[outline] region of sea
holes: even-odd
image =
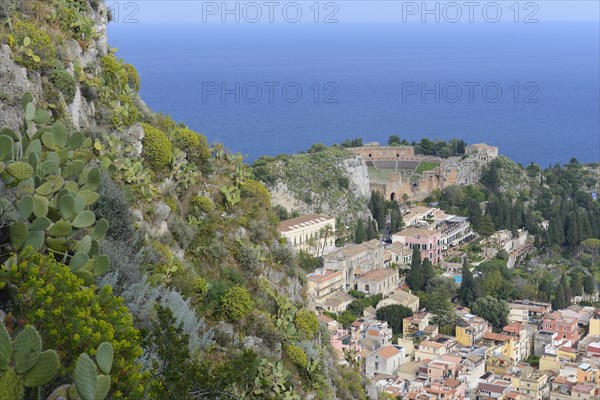
[[[598,21],[547,21],[536,23],[404,23],[400,22],[300,23],[245,23],[236,23],[114,23],[109,26],[109,43],[125,61],[136,66],[142,80],[141,96],[154,111],[166,113],[207,136],[210,142],[220,142],[234,152],[239,152],[250,162],[260,156],[305,151],[314,143],[332,144],[359,137],[368,142],[386,144],[389,136],[395,134],[409,141],[461,138],[468,143],[485,142],[499,147],[499,152],[524,165],[534,162],[543,167],[568,162],[573,156],[581,162],[600,162],[600,34]]]

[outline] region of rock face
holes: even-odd
[[[11,48],[7,45],[1,45],[0,50],[0,125],[17,131],[22,123],[23,111],[19,101],[23,94],[27,92],[31,93],[37,102],[41,101],[43,92],[42,81],[39,74],[30,70],[29,74],[26,69],[13,61]],[[99,66],[100,57],[107,55],[107,7],[103,2],[98,5],[98,10],[92,10],[90,14],[94,24],[97,35],[93,45],[84,50],[77,41],[71,39],[65,44],[62,56],[66,66],[66,70],[73,74],[75,62],[82,66],[94,65]],[[76,130],[96,126],[95,116],[96,110],[94,103],[89,101],[83,96],[78,86],[72,104],[67,104],[67,112]],[[100,67],[96,67],[98,73]]]
[[[290,211],[296,211],[302,214],[321,213],[329,215],[336,218],[346,225],[353,226],[358,219],[368,219],[370,214],[366,206],[370,195],[369,177],[367,167],[362,157],[337,149],[330,149],[316,154],[302,154],[290,156],[285,162],[275,161],[272,166],[273,175],[271,175],[267,186],[271,194],[271,203],[279,205]]]
[[[42,85],[40,75],[34,72],[28,76],[26,68],[20,66],[12,60],[12,53],[9,45],[0,45],[0,126],[7,127],[13,130],[18,130],[22,122],[24,114],[20,101],[22,94],[29,91],[36,100],[42,98]]]
[[[367,167],[362,157],[357,157],[355,158],[347,159],[342,162],[351,181],[351,188],[355,196],[361,198],[369,198],[370,194],[369,179]]]

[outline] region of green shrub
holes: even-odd
[[[137,92],[140,90],[141,83],[139,75],[136,69],[133,65],[129,64],[124,64],[123,66],[127,74],[128,81],[128,85],[129,87]]]
[[[319,327],[318,320],[315,314],[308,310],[304,309],[299,311],[296,315],[295,322],[296,327],[305,337],[309,338],[313,338],[317,332]]]
[[[143,155],[145,159],[151,166],[155,170],[161,170],[167,167],[171,161],[172,149],[172,145],[165,133],[145,123],[142,124],[145,134],[143,141]]]
[[[126,127],[131,126],[135,123],[139,121],[141,118],[140,112],[137,107],[133,99],[130,95],[126,93],[122,93],[119,97],[119,101],[122,107],[127,110],[127,114],[117,113],[113,113],[113,126],[117,127]]]
[[[250,295],[244,287],[240,286],[234,286],[228,290],[221,300],[222,309],[225,315],[232,321],[237,321],[251,313],[254,306],[254,303]]]
[[[165,200],[165,202],[173,212],[177,211],[177,198],[174,196],[171,197]]]
[[[269,205],[270,201],[270,195],[267,189],[261,182],[249,179],[243,182],[241,186],[241,193],[242,197],[251,199],[256,201],[261,207],[265,207]]]
[[[177,130],[175,134],[175,143],[182,149],[186,151],[188,159],[194,162],[201,163],[205,163],[210,157],[210,151],[206,137],[187,128]]]
[[[71,104],[74,99],[76,91],[76,83],[74,78],[67,71],[63,70],[53,70],[50,74],[50,80],[61,93],[62,93],[67,104]]]
[[[102,69],[102,73],[105,79],[106,83],[115,83],[123,88],[128,85],[128,75],[126,70],[123,65],[113,54],[109,54],[109,55],[102,57],[100,64]]]
[[[40,58],[38,62],[36,58],[28,55],[24,52],[18,51],[16,56],[15,61],[29,69],[36,70],[40,70],[54,64],[56,59],[56,50],[49,35],[33,23],[29,21],[17,19],[13,25],[13,33],[16,40],[16,46],[17,48],[25,44],[25,38],[29,38],[30,43],[26,48],[31,50],[33,55]]]
[[[191,205],[196,212],[197,213],[201,212],[204,213],[209,213],[213,211],[214,210],[214,206],[212,202],[208,197],[200,195],[193,197],[192,202],[191,200]]]
[[[201,277],[197,277],[194,281],[194,293],[196,296],[198,300],[202,300],[206,295],[208,290],[208,283],[205,279]]]
[[[286,345],[285,350],[288,357],[294,364],[301,368],[306,368],[308,365],[308,358],[306,354],[303,349],[298,346],[294,345]]]
[[[4,265],[0,267],[0,286],[14,287],[14,297],[19,300],[19,306],[11,309],[8,318],[25,321],[37,327],[45,345],[56,350],[64,367],[60,374],[69,374],[75,365],[76,356],[84,352],[94,351],[102,341],[108,341],[113,345],[115,354],[113,367],[111,388],[114,398],[135,398],[144,390],[141,386],[141,365],[136,361],[142,354],[139,333],[134,327],[132,316],[123,304],[123,300],[113,294],[110,286],[105,286],[100,289],[93,287],[82,287],[82,281],[71,272],[69,267],[56,261],[52,256],[46,256],[36,253],[26,252],[18,256],[14,256],[9,263],[10,267]]]

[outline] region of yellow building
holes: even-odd
[[[589,331],[589,336],[600,336],[600,310],[595,310],[594,314],[593,315],[590,320]]]
[[[484,319],[470,314],[466,314],[458,320],[456,327],[455,334],[457,342],[463,345],[469,347],[483,340],[486,333],[491,332],[491,325]]]
[[[513,362],[515,361],[514,346],[514,340],[516,340],[512,336],[490,332],[484,333],[484,344],[498,348],[502,354],[509,358]]]
[[[558,356],[548,355],[542,355],[540,358],[539,365],[539,369],[543,371],[548,370],[555,371],[553,372],[559,373],[561,368],[562,363],[559,357]]]
[[[529,396],[531,399],[540,400],[547,398],[550,392],[550,386],[548,382],[548,375],[544,372],[528,367],[526,367],[521,370],[519,374],[513,375],[511,376],[512,384],[521,394]]]

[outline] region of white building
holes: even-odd
[[[335,218],[320,214],[309,214],[281,222],[278,226],[278,230],[283,237],[298,251],[303,251],[316,256],[321,256],[335,250]]]
[[[366,359],[366,377],[371,378],[377,374],[394,375],[397,373],[398,369],[403,363],[405,359],[405,353],[404,348],[396,345],[387,345],[369,354]]]

